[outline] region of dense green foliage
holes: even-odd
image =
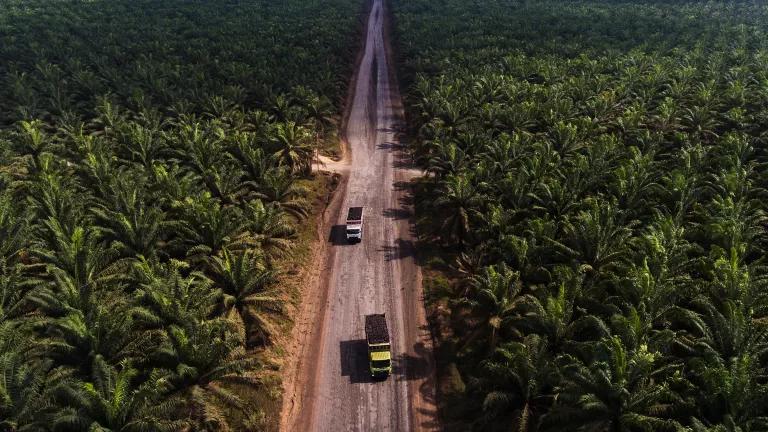
[[[120,1],[116,2],[82,1],[2,0],[0,19],[0,124],[8,124],[21,119],[69,117],[94,118],[105,94],[113,102],[139,113],[143,109],[160,108],[163,114],[210,113],[219,114],[235,105],[250,108],[290,108],[291,99],[278,100],[279,96],[298,86],[303,86],[336,102],[345,88],[357,44],[355,31],[345,30],[344,24],[356,29],[357,2],[340,0],[271,2],[267,1],[189,2]]]
[[[418,185],[417,210],[420,233],[426,243],[451,252],[444,260],[447,278],[433,278],[428,293],[437,304],[435,319],[443,323],[438,362],[442,363],[445,420],[455,430],[650,431],[768,431],[768,285],[766,215],[768,192],[768,10],[763,3],[725,2],[442,0],[395,0],[394,7],[402,70],[408,82],[407,109],[412,130],[414,155],[428,174]]]
[[[0,0],[0,377],[0,431],[66,431],[259,430],[269,424],[258,401],[276,397],[262,380],[262,370],[269,367],[263,351],[276,334],[287,295],[276,283],[280,260],[294,245],[296,225],[310,210],[301,180],[310,174],[312,154],[321,141],[335,137],[335,117],[354,58],[360,5],[354,0],[229,1],[86,1]]]

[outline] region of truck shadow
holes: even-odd
[[[346,238],[346,225],[333,225],[330,230],[328,242],[332,243],[335,246],[343,246],[350,245]]]
[[[341,376],[349,376],[350,383],[355,384],[359,384],[376,382],[377,380],[370,376],[368,365],[367,343],[365,339],[357,339],[359,340],[340,341]]]

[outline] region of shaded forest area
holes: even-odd
[[[432,321],[440,338],[437,351],[443,416],[449,430],[516,431],[650,431],[743,432],[768,430],[768,286],[766,216],[768,177],[768,10],[762,2],[621,1],[394,0],[394,12],[413,153],[427,174],[417,183],[417,215]]]
[[[275,427],[261,403],[274,405],[280,396],[274,383],[264,382],[264,372],[278,367],[263,355],[286,319],[284,309],[290,295],[276,281],[281,275],[280,263],[296,246],[298,225],[311,209],[306,185],[312,184],[311,161],[316,149],[335,140],[337,117],[358,46],[360,2],[349,0],[304,1],[84,1],[0,0],[0,377],[0,431],[193,431],[258,430]]]

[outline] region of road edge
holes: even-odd
[[[285,358],[297,360],[289,363],[284,371],[282,402],[280,414],[279,431],[295,431],[298,424],[308,424],[306,420],[312,418],[312,409],[304,409],[313,405],[304,403],[312,397],[315,386],[305,384],[316,381],[317,373],[318,357],[322,339],[322,318],[325,313],[330,288],[327,278],[322,277],[323,271],[334,263],[335,254],[329,254],[328,241],[324,237],[330,230],[333,221],[337,220],[341,212],[341,206],[349,178],[348,173],[343,173],[337,186],[324,211],[316,217],[317,233],[307,279],[306,289],[302,290],[299,310],[292,331]],[[351,152],[346,131],[354,98],[359,69],[365,50],[365,42],[361,37],[362,43],[359,47],[343,108],[339,131],[341,163],[348,165],[351,161]],[[373,1],[365,0],[362,10],[361,35],[367,28]],[[308,368],[304,365],[315,365]],[[320,337],[313,340],[313,336]]]

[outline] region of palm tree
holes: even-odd
[[[426,173],[434,174],[435,181],[439,181],[443,178],[450,175],[456,175],[465,170],[470,162],[470,156],[463,150],[451,142],[446,144],[437,144],[435,149],[431,156],[424,165]]]
[[[141,359],[147,355],[146,349],[153,344],[153,335],[139,327],[139,323],[132,318],[136,313],[136,309],[116,292],[101,286],[103,292],[93,293],[84,288],[76,286],[73,279],[64,274],[58,273],[53,286],[42,286],[29,294],[29,301],[39,308],[44,317],[40,319],[42,337],[36,345],[36,351],[53,359],[60,365],[66,365],[88,374],[94,358],[99,355],[110,361],[116,362],[128,358]]]
[[[211,280],[203,274],[198,272],[191,272],[187,277],[180,273],[189,269],[189,264],[181,261],[172,260],[166,264],[158,264],[142,258],[134,264],[133,277],[138,285],[136,296],[139,307],[133,311],[136,320],[151,329],[162,329],[169,325],[181,326],[191,321],[197,321],[212,317],[222,295],[221,289],[215,289]]]
[[[687,350],[690,380],[702,391],[695,393],[696,404],[700,411],[700,418],[715,423],[731,424],[746,430],[760,430],[768,426],[768,417],[761,408],[768,399],[768,388],[760,377],[765,376],[765,365],[758,360],[768,348],[768,332],[762,319],[754,319],[750,316],[753,311],[742,303],[731,299],[710,299],[702,295],[692,301],[692,309],[700,314],[686,327],[699,330],[699,334],[693,334],[681,343]]]
[[[199,177],[195,174],[174,163],[158,163],[153,166],[149,174],[151,180],[148,185],[148,195],[154,199],[156,204],[166,212],[179,202],[183,201],[190,197],[200,194],[199,186]]]
[[[618,168],[614,171],[616,191],[612,193],[619,198],[619,206],[632,214],[643,215],[648,209],[648,201],[652,198],[654,193],[659,193],[662,189],[658,182],[660,179],[653,177],[659,173],[652,167],[654,154],[650,153],[643,154],[639,149],[633,148],[631,150],[632,157],[623,165]]]
[[[559,230],[568,225],[574,213],[578,211],[583,204],[574,193],[573,188],[559,179],[554,178],[547,182],[542,182],[538,184],[535,191],[530,195],[534,202],[533,210],[549,217],[556,223]]]
[[[469,238],[472,231],[473,222],[480,217],[480,209],[484,201],[483,197],[469,175],[465,174],[456,176],[449,176],[439,185],[435,198],[431,204],[439,216],[438,223],[435,232],[443,241],[456,240],[461,250],[465,243]]]
[[[543,430],[572,430],[585,431],[589,430],[628,431],[642,430],[673,431],[681,430],[682,426],[677,421],[668,419],[683,402],[663,380],[680,366],[674,364],[664,365],[659,353],[649,351],[643,346],[633,351],[627,351],[618,337],[603,340],[597,345],[592,359],[584,360],[567,355],[561,356],[558,360],[561,375],[560,382],[555,389],[556,401],[550,412],[543,419]]]
[[[741,426],[737,425],[732,419],[728,418],[722,423],[717,424],[710,427],[706,425],[700,420],[696,418],[692,418],[691,421],[692,430],[695,432],[743,432],[744,430]]]
[[[5,322],[0,324],[0,388],[0,429],[20,432],[44,430],[47,421],[45,413],[49,403],[50,395],[48,394],[49,386],[55,384],[55,380],[48,374],[52,364],[48,359],[35,358],[29,350],[30,341],[26,340],[25,329]]]
[[[167,139],[174,144],[176,155],[191,169],[196,173],[213,196],[219,198],[226,204],[236,203],[247,191],[246,185],[242,181],[243,173],[240,164],[233,162],[225,150],[225,143],[227,139],[227,130],[223,128],[219,121],[200,122],[195,117],[188,117],[179,121],[179,134],[168,134]]]
[[[0,262],[11,264],[22,258],[27,247],[28,231],[30,225],[31,219],[28,213],[19,211],[14,204],[12,197],[8,194],[0,194],[0,236],[3,240],[0,244]]]
[[[555,352],[563,351],[568,347],[576,344],[580,341],[600,339],[610,334],[607,326],[599,316],[586,313],[579,313],[578,301],[583,301],[583,292],[584,276],[562,268],[558,268],[555,273],[560,282],[555,293],[550,293],[542,300],[533,295],[526,295],[521,305],[521,315],[516,325],[527,332],[534,333],[546,338],[548,346]]]
[[[179,270],[189,266],[181,262],[173,262],[167,266],[156,266],[146,260],[136,265],[136,277],[141,286],[138,298],[144,309],[136,311],[137,319],[162,332],[161,344],[152,354],[154,364],[160,366],[159,381],[168,386],[167,400],[183,399],[186,408],[184,410],[195,423],[194,429],[210,428],[214,430],[227,430],[230,417],[224,411],[235,409],[244,413],[244,401],[227,386],[258,388],[261,383],[251,375],[252,369],[258,366],[259,358],[244,351],[244,336],[235,322],[227,318],[213,318],[218,305],[233,305],[233,296],[223,297],[221,289],[213,289],[214,282],[198,272],[186,277],[180,276]],[[230,273],[230,283],[239,283],[241,277],[247,280],[251,275],[239,273],[235,266]],[[240,303],[248,306],[248,299]]]
[[[306,175],[310,173],[313,154],[312,146],[309,144],[310,140],[309,133],[307,129],[289,120],[288,122],[275,124],[271,139],[275,155],[281,165],[286,167],[293,174],[301,174]]]
[[[309,204],[304,197],[308,192],[306,188],[296,184],[294,179],[284,170],[275,170],[268,173],[257,186],[255,197],[260,199],[266,202],[274,205],[285,212],[300,220],[308,216]]]
[[[101,237],[97,230],[80,226],[75,227],[72,233],[68,235],[57,220],[51,218],[42,222],[44,241],[34,247],[32,253],[39,261],[47,266],[46,273],[55,279],[63,282],[62,286],[71,285],[76,293],[82,293],[86,297],[96,290],[96,286],[115,278],[118,268],[113,261],[114,251],[103,246],[101,242]]]
[[[505,429],[520,432],[537,431],[540,416],[545,413],[552,401],[552,397],[547,392],[553,376],[550,354],[545,341],[537,335],[528,335],[520,342],[510,342],[498,347],[490,358],[481,362],[483,387],[485,395],[483,402],[483,415],[479,421],[482,428]]]
[[[119,136],[118,140],[121,146],[121,151],[120,153],[122,158],[140,164],[145,170],[151,170],[153,165],[157,162],[163,160],[171,155],[171,150],[166,140],[166,138],[159,129],[163,126],[162,122],[157,128],[153,127],[148,127],[137,123],[131,122],[119,131]]]
[[[497,266],[484,267],[480,274],[470,278],[468,282],[471,289],[471,293],[465,303],[469,305],[475,317],[479,320],[476,331],[470,336],[470,341],[481,335],[486,335],[488,350],[492,352],[496,348],[500,333],[511,332],[510,336],[521,336],[511,325],[520,312],[520,305],[526,298],[521,296],[522,284],[519,278],[519,273],[511,270],[503,263]]]
[[[244,216],[248,222],[248,231],[254,236],[260,247],[265,253],[268,264],[274,256],[281,256],[290,251],[293,246],[292,240],[296,237],[296,231],[289,219],[286,212],[275,202],[266,205],[260,200],[256,199],[249,202],[244,211]]]
[[[718,137],[717,131],[719,127],[719,122],[717,121],[716,112],[706,105],[696,105],[690,108],[687,108],[682,116],[683,122],[683,126],[689,131],[695,134],[702,139],[706,141],[711,140]]]
[[[566,122],[561,120],[552,126],[548,131],[549,139],[553,146],[558,152],[562,156],[566,157],[571,154],[579,151],[584,145],[582,137],[583,132],[580,132],[578,126],[570,122]]]
[[[188,197],[182,202],[175,203],[178,214],[178,221],[173,224],[175,235],[169,243],[169,247],[184,256],[197,261],[207,255],[215,255],[225,247],[240,248],[256,245],[255,240],[246,234],[247,221],[242,220],[242,211],[237,207],[223,205],[206,192],[195,199]]]
[[[282,310],[282,301],[274,290],[268,288],[275,280],[275,271],[266,267],[261,256],[252,251],[245,251],[234,255],[224,248],[221,255],[211,257],[208,264],[210,273],[214,282],[222,289],[223,295],[221,300],[225,316],[231,317],[232,314],[237,314],[245,326],[250,347],[255,343],[268,343],[276,330],[276,325],[269,316]]]
[[[35,286],[35,282],[25,277],[25,270],[29,268],[21,264],[9,265],[0,260],[0,326],[4,323],[16,323],[24,320],[34,315],[34,311],[29,302],[29,295]]]
[[[303,100],[302,105],[307,112],[313,128],[316,132],[316,145],[319,144],[319,140],[325,137],[328,131],[334,127],[336,122],[334,116],[335,112],[335,108],[330,100],[326,97],[311,93]]]
[[[233,323],[223,319],[188,322],[182,326],[170,325],[167,330],[167,340],[157,354],[160,364],[166,365],[167,374],[163,378],[173,391],[172,395],[183,397],[188,404],[189,418],[197,424],[192,429],[199,430],[228,430],[232,428],[225,410],[236,410],[247,418],[257,416],[253,411],[249,411],[241,397],[234,393],[231,386],[249,389],[258,389],[261,385],[260,380],[252,375],[252,371],[260,366],[257,357],[245,352],[242,335],[235,331]]]
[[[223,204],[230,205],[235,204],[241,201],[243,197],[247,195],[249,191],[248,185],[243,180],[243,172],[239,164],[223,162],[215,166],[208,168],[205,172],[201,174],[203,180],[211,194],[222,201]]]
[[[66,236],[73,236],[76,228],[81,225],[83,206],[88,200],[88,195],[82,193],[74,178],[62,169],[58,160],[51,154],[45,153],[40,156],[39,172],[34,176],[23,182],[21,187],[28,196],[27,200],[31,205],[35,215],[40,220],[47,220]],[[51,227],[42,231],[40,235],[51,248],[57,241],[51,237],[56,236]]]
[[[56,430],[67,431],[75,431],[84,430],[106,432],[118,432],[148,431],[155,432],[176,431],[186,423],[172,418],[181,408],[180,400],[171,399],[163,400],[164,385],[162,377],[157,373],[150,374],[148,382],[138,383],[139,371],[126,362],[115,367],[106,362],[102,357],[98,356],[93,359],[92,374],[88,381],[71,380],[59,385],[55,391],[55,399],[62,409],[53,415],[52,424]]]
[[[493,171],[499,175],[502,175],[510,172],[517,167],[524,152],[524,148],[527,143],[527,136],[518,133],[508,134],[504,133],[497,137],[481,149],[479,156],[493,167]]]
[[[743,199],[735,200],[731,197],[734,195],[730,193],[725,196],[716,196],[708,207],[707,235],[713,243],[718,244],[722,249],[736,251],[742,250],[744,254],[754,252],[754,243],[760,239],[762,234],[761,229],[765,222],[766,218],[757,200]]]
[[[204,122],[194,116],[184,116],[178,120],[177,128],[165,133],[166,139],[172,146],[179,159],[202,177],[211,169],[225,162],[226,153],[224,149],[225,132],[215,120]]]
[[[579,264],[586,265],[585,269],[592,274],[599,274],[603,270],[610,270],[611,267],[621,263],[625,259],[627,252],[625,246],[633,236],[632,227],[636,225],[636,221],[625,222],[621,211],[616,208],[615,204],[608,202],[602,202],[590,201],[588,209],[580,212],[572,223],[566,225],[564,235],[567,239],[565,243],[555,239],[549,239],[555,248],[570,258],[576,259]]]
[[[121,107],[110,100],[107,95],[98,97],[97,112],[98,115],[92,120],[91,127],[96,130],[99,131],[98,134],[110,135],[121,128],[125,120],[123,112],[121,112]]]
[[[315,151],[319,151],[321,140],[326,137],[327,132],[335,125],[335,120],[333,116],[335,112],[335,108],[331,102],[327,97],[319,95],[315,92],[302,86],[293,88],[292,92],[297,102],[306,113],[307,117],[306,123],[313,132],[314,140],[313,147]]]
[[[51,145],[50,137],[44,130],[44,123],[40,120],[34,120],[30,121],[21,121],[19,124],[18,139],[20,153],[30,155],[33,162],[32,166],[36,168],[40,166],[40,157]]]
[[[271,109],[272,117],[278,122],[285,122],[296,121],[298,116],[298,107],[295,106],[291,97],[286,94],[279,94],[273,98]]]
[[[234,139],[236,144],[229,150],[233,157],[241,163],[247,180],[243,183],[256,190],[258,186],[268,174],[268,173],[276,168],[277,164],[275,157],[265,153],[264,149],[260,147],[256,141],[257,137],[255,134],[247,133],[240,133],[235,135]]]
[[[166,215],[157,207],[147,205],[142,190],[135,185],[123,183],[122,185],[116,185],[114,198],[111,203],[99,202],[91,210],[95,217],[95,221],[101,228],[103,239],[124,258],[132,258],[139,255],[152,259],[156,257],[158,253],[159,243],[166,238],[170,229],[175,223],[165,220]]]

